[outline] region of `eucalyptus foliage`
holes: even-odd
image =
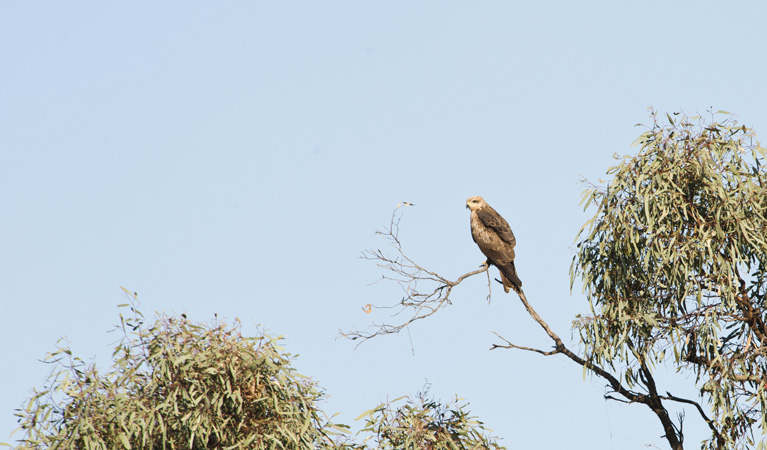
[[[585,206],[596,206],[597,214],[581,229],[571,272],[573,280],[580,275],[593,313],[576,321],[589,363],[620,370],[627,385],[648,387],[648,376],[659,362],[670,361],[680,371],[693,373],[704,404],[699,414],[708,422],[713,434],[704,445],[711,448],[744,448],[756,445],[764,449],[767,429],[767,339],[765,299],[767,295],[767,173],[764,166],[765,149],[759,145],[752,129],[739,125],[729,113],[717,112],[710,120],[678,114],[661,117],[652,112],[653,124],[636,142],[640,152],[624,158],[607,172],[613,178],[603,187],[592,187],[584,193]],[[662,399],[679,401],[669,394]]]
[[[113,364],[105,374],[74,356],[68,348],[62,348],[49,356],[55,368],[46,390],[36,392],[26,408],[18,414],[25,434],[20,449],[90,449],[313,449],[334,447],[328,435],[334,431],[332,425],[323,420],[316,404],[324,396],[312,381],[296,373],[291,366],[291,356],[283,352],[276,339],[268,336],[246,337],[241,334],[240,324],[195,324],[182,317],[159,316],[153,324],[146,324],[141,314],[132,307],[134,314],[130,319],[121,318],[120,330],[124,337],[113,352]]]
[[[506,448],[499,445],[494,438],[490,436],[482,423],[466,411],[467,405],[459,404],[458,400],[444,404],[429,398],[425,391],[415,398],[401,397],[389,403],[385,403],[363,414],[360,418],[366,417],[366,424],[359,434],[368,435],[367,442],[369,448],[380,450],[462,450],[487,449],[501,450]]]

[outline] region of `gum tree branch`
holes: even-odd
[[[661,399],[663,399],[680,403],[689,404],[695,406],[697,410],[700,415],[709,426],[716,438],[718,443],[719,443],[723,446],[724,441],[723,438],[715,426],[713,421],[708,417],[703,409],[699,403],[692,400],[687,399],[674,396],[670,392],[666,392],[666,396],[660,396]]]
[[[454,288],[469,277],[489,271],[487,265],[451,280],[417,263],[405,254],[399,239],[399,225],[402,215],[395,209],[389,227],[376,232],[386,240],[394,251],[392,256],[379,249],[363,252],[362,258],[374,262],[385,271],[381,279],[399,284],[404,296],[395,305],[374,308],[383,309],[395,309],[392,317],[407,316],[394,323],[373,323],[368,331],[341,332],[341,336],[363,342],[378,336],[397,333],[414,322],[425,319],[435,314],[441,309],[451,304],[450,296]],[[646,394],[626,388],[617,377],[603,368],[577,355],[566,346],[561,338],[534,309],[520,288],[516,293],[529,315],[544,331],[553,343],[553,350],[545,350],[515,344],[494,332],[504,343],[492,345],[491,349],[513,349],[532,352],[547,356],[561,354],[605,380],[613,391],[604,398],[629,403],[640,403],[649,407],[658,418],[665,432],[665,437],[673,450],[683,449],[682,425],[676,426],[663,405],[664,400],[694,405],[701,412],[701,406],[692,400],[680,399],[671,395],[663,396],[658,394],[652,373],[646,365],[640,367],[642,383],[647,390]],[[702,413],[703,419],[712,426],[710,420]],[[610,394],[618,394],[621,399]]]

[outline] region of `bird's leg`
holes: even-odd
[[[481,265],[478,267],[486,268],[490,269],[489,268],[492,264],[492,262],[488,259]],[[495,281],[502,285],[503,285],[503,281],[496,278],[493,278]],[[490,274],[489,269],[487,273],[488,275],[488,280],[490,280]]]

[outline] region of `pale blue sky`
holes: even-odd
[[[762,2],[398,2],[166,2],[94,3],[0,2],[0,207],[0,321],[0,443],[17,427],[13,413],[50,370],[38,361],[65,335],[78,355],[108,364],[118,304],[124,302],[119,285],[138,292],[144,311],[186,312],[193,320],[240,317],[247,331],[260,324],[285,339],[300,372],[316,379],[331,396],[323,408],[346,422],[387,398],[416,392],[428,379],[433,393],[445,400],[458,393],[509,448],[644,449],[648,444],[666,448],[661,427],[646,407],[603,401],[604,382],[582,378],[582,370],[563,359],[506,351],[488,351],[496,331],[521,345],[550,345],[514,297],[496,288],[489,306],[483,276],[468,281],[455,292],[453,306],[405,334],[383,338],[358,347],[336,336],[339,330],[368,324],[362,305],[398,301],[396,288],[369,284],[381,276],[376,267],[358,258],[363,249],[385,245],[372,232],[386,224],[395,205],[404,199],[419,205],[404,212],[403,245],[418,262],[453,278],[474,269],[484,259],[470,238],[465,198],[480,194],[509,221],[518,239],[517,267],[529,299],[560,335],[569,339],[572,316],[587,309],[579,290],[569,295],[570,245],[587,216],[578,205],[582,175],[596,181],[613,162],[612,153],[628,154],[651,105],[662,112],[728,109],[765,138],[766,5]],[[705,436],[705,428],[690,410],[685,426],[689,448]],[[674,380],[675,393],[695,395]]]

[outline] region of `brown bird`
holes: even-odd
[[[472,238],[487,258],[486,263],[494,265],[499,269],[504,289],[507,294],[512,289],[519,292],[523,284],[518,277],[514,263],[515,255],[514,248],[516,244],[516,240],[508,222],[479,196],[474,196],[467,199],[466,206],[471,212],[470,218]]]

